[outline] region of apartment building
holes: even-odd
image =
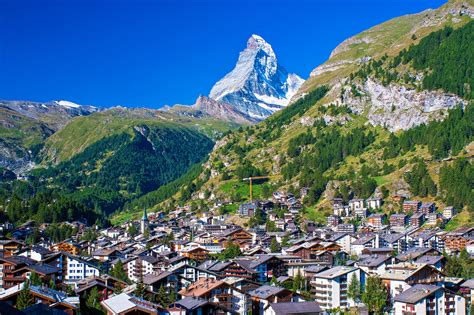
[[[323,310],[327,310],[337,308],[348,308],[355,305],[355,302],[347,297],[347,290],[350,282],[354,274],[360,282],[360,269],[354,267],[342,266],[337,266],[314,275],[313,279],[311,281],[312,290],[311,291],[314,295],[316,300]]]
[[[390,226],[403,227],[408,224],[408,217],[404,214],[394,214],[392,215],[391,215],[389,220],[390,222]]]
[[[460,296],[450,292],[443,288],[435,285],[417,284],[403,292],[394,299],[394,315],[436,315],[440,314],[455,315],[462,315],[466,314],[465,299]]]
[[[86,278],[90,276],[99,276],[99,271],[100,273],[99,267],[90,262],[73,257],[70,256],[66,256],[66,271],[65,280],[81,280]]]

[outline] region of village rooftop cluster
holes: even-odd
[[[271,199],[240,204],[237,217],[261,219],[263,223],[252,227],[229,223],[228,215],[219,215],[217,210],[198,214],[184,206],[169,213],[143,211],[142,219],[127,222],[120,226],[102,229],[79,222],[67,223],[77,228],[78,234],[56,244],[44,236],[36,245],[26,245],[25,240],[32,230],[32,222],[15,228],[9,223],[2,224],[1,229],[11,236],[0,239],[0,312],[6,310],[12,314],[54,314],[88,314],[265,314],[320,314],[379,311],[399,315],[418,314],[467,314],[474,298],[474,279],[450,276],[446,269],[449,257],[470,257],[474,252],[474,228],[463,227],[451,232],[444,231],[442,226],[457,213],[453,207],[437,209],[435,204],[395,197],[401,206],[399,212],[388,215],[382,212],[383,198],[355,199],[345,202],[339,198],[333,198],[333,213],[327,217],[327,224],[323,225],[301,218],[303,190],[298,197],[288,193],[274,192]]]

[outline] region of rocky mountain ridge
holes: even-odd
[[[232,104],[241,112],[254,119],[261,120],[265,118],[289,104],[290,100],[302,84],[305,81],[295,74],[288,73],[286,69],[279,64],[275,53],[271,45],[258,35],[253,35],[248,39],[246,49],[241,52],[236,65],[232,71],[230,72],[214,85],[209,96],[218,101],[223,101]]]
[[[246,48],[240,54],[238,60],[233,70],[226,75],[213,86],[208,97],[200,96],[195,104],[190,106],[179,105],[163,108],[178,114],[195,116],[205,115],[237,123],[252,124],[262,120],[288,105],[293,96],[304,82],[298,75],[289,72],[279,64],[275,53],[271,45],[258,35],[253,35],[248,39]]]
[[[8,169],[18,174],[23,174],[35,166],[34,157],[39,150],[44,140],[63,127],[75,117],[89,115],[99,110],[98,108],[91,106],[81,106],[71,102],[65,101],[38,102],[24,101],[11,101],[1,100],[0,105],[0,166]]]

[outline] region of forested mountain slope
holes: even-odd
[[[42,148],[37,155],[38,166],[30,172],[28,180],[6,180],[1,183],[0,196],[7,218],[11,221],[24,221],[32,218],[40,222],[58,222],[85,219],[90,223],[98,220],[105,222],[108,215],[120,208],[126,203],[171,182],[187,172],[194,165],[201,162],[212,149],[215,140],[235,125],[209,118],[198,119],[179,116],[157,110],[112,108],[73,120],[63,128],[46,139]]]
[[[44,103],[24,101],[0,101],[0,166],[16,173],[23,174],[33,167],[36,155],[42,147],[44,140],[68,123],[73,118],[79,116],[88,115],[98,110],[97,108],[90,106],[82,106],[66,101],[57,101]]]
[[[219,141],[202,171],[192,184],[182,185],[180,191],[166,201],[158,200],[157,209],[178,204],[191,204],[194,209],[217,202],[232,202],[248,200],[248,183],[241,181],[245,177],[257,175],[271,175],[272,179],[256,184],[254,194],[258,197],[267,197],[273,189],[283,189],[299,194],[301,187],[310,188],[305,200],[306,216],[315,219],[324,219],[333,196],[341,196],[345,199],[356,197],[366,198],[372,195],[387,197],[400,194],[468,209],[473,209],[474,199],[472,191],[474,123],[472,99],[474,45],[472,39],[474,10],[472,1],[451,1],[440,8],[398,18],[379,25],[344,42],[334,50],[329,61],[314,70],[311,78],[303,85],[295,102],[258,125],[240,129]],[[398,209],[398,205],[388,203],[386,211]],[[226,206],[220,211],[234,211],[236,206]]]

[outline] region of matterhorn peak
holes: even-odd
[[[275,56],[275,54],[271,45],[264,40],[261,36],[253,34],[248,40],[247,43],[247,49],[258,51],[258,50],[262,50],[266,52],[266,53],[270,55]]]
[[[264,40],[261,36],[253,34],[247,41],[247,47],[240,54],[237,63],[232,71],[215,84],[210,93],[210,98],[233,105],[237,110],[243,113],[252,119],[261,120],[287,105],[304,80],[294,74],[290,74],[278,63],[276,55],[271,45]]]

